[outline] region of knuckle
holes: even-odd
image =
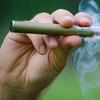
[[[68,15],[73,16],[73,15],[70,11],[63,9],[59,9],[55,11],[51,14],[54,16],[57,16],[58,14],[63,16],[64,15]]]
[[[44,12],[40,13],[39,13],[33,17],[31,21],[34,22],[36,22],[41,19],[50,18],[50,15],[48,13]]]
[[[63,9],[58,9],[54,12],[65,12],[67,10]]]
[[[36,15],[37,16],[48,16],[49,14],[45,12],[43,12]]]
[[[50,16],[48,13],[44,12],[40,13],[39,13],[33,18],[36,19],[34,18],[46,17]]]

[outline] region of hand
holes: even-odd
[[[81,42],[81,38],[78,36],[62,36],[56,37],[44,35],[31,34],[17,33],[13,33],[9,32],[6,37],[0,49],[0,84],[1,90],[7,91],[8,95],[3,97],[6,98],[2,100],[8,100],[7,97],[11,98],[16,95],[25,100],[32,100],[45,88],[52,82],[61,71],[64,67],[67,61],[69,55],[73,47],[79,45]],[[47,13],[41,13],[35,16],[31,21],[31,22],[36,23],[58,23],[64,27],[69,27],[74,25],[85,26],[87,26],[86,27],[91,25],[91,19],[90,15],[81,12],[77,14],[74,16],[68,11],[62,9],[58,9],[60,10],[55,11],[50,15]],[[17,96],[17,99],[13,99],[15,100],[19,100]],[[11,95],[11,97],[8,96]]]

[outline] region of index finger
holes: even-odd
[[[74,25],[74,21],[75,23],[73,14],[68,11],[63,9],[60,9],[55,11],[52,13],[52,15],[54,22],[58,23],[64,27],[72,27],[70,26]]]

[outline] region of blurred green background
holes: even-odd
[[[46,12],[51,13],[55,10],[60,9],[65,9],[71,11],[74,15],[77,12],[78,6],[80,0],[0,0],[0,41],[1,41],[0,43],[2,43],[2,41],[4,38],[6,34],[9,30],[9,22],[12,20],[28,20],[32,18],[35,14],[42,12]],[[76,82],[75,74],[73,72],[71,67],[69,66],[67,67],[66,65],[66,67],[53,83],[48,88],[43,94],[41,97],[41,100],[85,100],[83,96],[82,97],[81,89],[77,81]],[[99,0],[98,1],[99,3]]]
[[[7,32],[8,32],[9,28],[9,22],[12,20],[27,20],[31,19],[34,15],[41,12],[45,12],[52,13],[53,11],[61,8],[66,9],[72,12],[73,13],[75,13],[77,10],[78,5],[79,1],[78,3],[79,0],[0,0],[0,38],[1,42],[2,40]]]

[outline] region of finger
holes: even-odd
[[[50,15],[46,13],[42,13],[40,14],[39,14],[34,18],[35,22],[48,23],[53,23],[53,19],[52,19],[51,15]],[[47,47],[52,48],[58,47],[57,46],[58,44],[56,38],[51,36],[43,35],[44,42],[45,42]]]
[[[34,35],[28,34],[28,36],[30,39],[34,47],[38,53],[42,54],[46,54],[47,50],[45,43],[44,43],[42,35],[40,35],[32,34]]]
[[[68,11],[67,10],[59,9],[60,10],[56,10],[56,11],[52,13],[53,20],[58,23],[64,27],[69,27],[73,25],[74,23],[74,18],[72,14]]]
[[[54,23],[53,22],[51,15],[47,13],[43,12],[44,13],[40,13],[38,14],[34,17],[33,18],[31,21],[31,22],[42,23],[48,23],[46,22],[50,23]]]
[[[88,14],[83,12],[80,12],[78,13],[74,16],[75,20],[75,24],[77,25],[86,27],[91,25],[92,23],[92,19],[91,15]]]
[[[43,38],[43,37],[42,33],[41,35],[33,34],[28,34],[28,36],[31,40],[34,46],[38,53],[39,52],[41,54],[46,54],[47,50],[47,47],[45,42]],[[41,13],[37,15],[30,21],[34,22],[41,23],[53,23],[52,17],[47,13]]]
[[[43,37],[47,46],[49,47],[47,48],[52,48],[52,49],[57,47],[58,46],[58,42],[56,37],[50,36],[50,37],[46,35],[43,35]]]
[[[59,39],[60,45],[65,46],[65,47],[68,46],[75,47],[73,46],[78,46],[81,42],[81,37],[73,35],[74,36],[62,37]]]

